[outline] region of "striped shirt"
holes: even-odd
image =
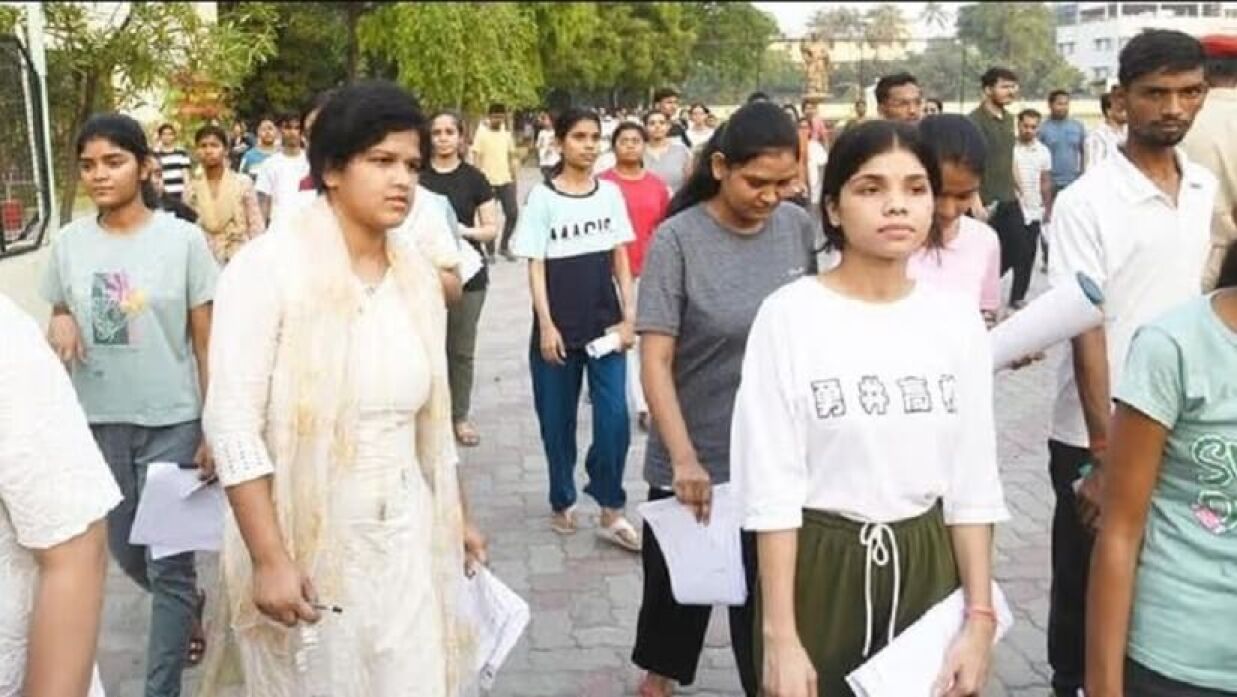
[[[178,198],[182,196],[192,163],[188,154],[184,149],[177,148],[169,151],[156,151],[156,155],[159,160],[163,173],[164,188],[166,192]]]
[[[1042,221],[1044,213],[1044,202],[1040,186],[1043,172],[1052,170],[1052,158],[1050,150],[1041,142],[1037,140],[1029,144],[1018,141],[1014,148],[1014,164],[1017,175],[1017,193],[1025,221],[1029,224]]]

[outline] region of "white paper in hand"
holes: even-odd
[[[483,566],[472,578],[465,580],[460,602],[460,611],[465,620],[476,630],[478,642],[476,670],[480,687],[487,690],[493,687],[497,672],[529,623],[530,611],[528,604]]]
[[[743,605],[746,601],[748,592],[743,564],[741,544],[740,513],[729,483],[713,487],[712,504],[709,525],[700,525],[691,510],[672,497],[642,504],[638,508],[642,517],[652,528],[667,564],[670,577],[672,594],[678,603],[688,605]]]
[[[473,245],[466,240],[462,239],[458,241],[460,255],[460,259],[459,272],[462,283],[468,283],[471,279],[477,275],[484,266],[484,262],[481,256]]]
[[[130,543],[149,546],[153,558],[157,559],[188,551],[218,551],[221,545],[224,507],[224,495],[219,485],[207,485],[200,481],[197,469],[183,469],[174,463],[150,463],[130,536]]]
[[[857,697],[930,697],[933,685],[943,666],[947,651],[963,625],[965,610],[963,592],[959,589],[934,606],[868,661],[846,677],[846,681]],[[1013,617],[1003,594],[994,581],[992,585],[993,606],[997,615],[997,629],[994,639],[994,644],[1001,639],[1013,624]]]

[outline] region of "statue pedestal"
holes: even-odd
[[[802,94],[802,102],[812,102],[823,103],[827,100],[828,95],[822,92],[809,91]]]

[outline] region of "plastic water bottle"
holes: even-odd
[[[301,624],[295,631],[293,638],[293,655],[297,686],[296,697],[332,697],[333,693],[329,645],[327,641],[328,633],[324,617],[318,624]]]

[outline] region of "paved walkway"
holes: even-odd
[[[524,265],[502,262],[496,266],[480,332],[474,418],[484,437],[481,447],[463,451],[463,473],[475,512],[490,539],[493,571],[531,602],[534,622],[500,674],[494,695],[502,697],[616,697],[633,695],[638,674],[629,661],[642,580],[638,558],[595,539],[596,506],[582,498],[582,531],[563,538],[549,530],[545,464],[532,405],[527,360],[530,313]],[[997,575],[1016,610],[1017,625],[998,649],[993,678],[985,695],[1044,695],[1047,685],[1044,630],[1047,614],[1051,493],[1047,478],[1045,443],[1052,382],[1051,360],[997,379],[997,407],[1002,473],[1013,520],[998,531]],[[100,657],[101,669],[110,694],[125,697],[140,695],[149,602],[114,566],[109,581]],[[723,614],[717,612],[696,684],[680,693],[702,697],[733,697],[741,694],[726,639]],[[635,431],[628,463],[627,489],[634,505],[645,498],[645,487],[639,478],[645,439]],[[13,279],[17,266],[0,261],[0,287],[10,291],[26,284]],[[589,442],[587,406],[582,405],[581,445]],[[204,583],[213,577],[213,559],[203,559]]]

